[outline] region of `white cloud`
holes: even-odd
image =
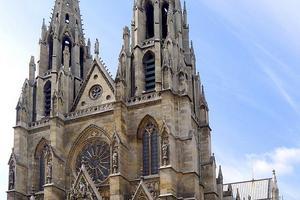
[[[289,175],[293,173],[294,173],[295,168],[300,166],[300,148],[291,148],[281,147],[279,148],[278,148],[273,151],[269,152],[259,155],[252,154],[247,156],[248,161],[252,163],[253,165],[253,169],[255,174],[259,176],[263,176],[270,173],[274,168],[280,175],[280,176]]]

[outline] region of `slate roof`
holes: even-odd
[[[232,183],[224,184],[223,188],[224,192],[228,190],[228,185],[230,185],[231,184],[233,193],[233,197],[236,198],[237,193],[237,189],[239,190],[240,198],[242,200],[248,200],[249,195],[250,196],[252,200],[271,200],[271,192],[272,180],[273,179],[269,178],[267,179],[263,179],[255,180],[240,182]]]

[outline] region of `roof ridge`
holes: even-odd
[[[243,183],[254,182],[263,181],[268,180],[272,180],[272,178],[264,178],[260,179],[254,179],[246,181],[242,181],[236,182],[225,183],[224,186],[226,185]]]

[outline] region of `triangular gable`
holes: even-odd
[[[102,198],[97,189],[86,169],[83,164],[72,187],[72,189],[69,195],[69,199],[88,200],[92,200],[96,199],[98,200],[102,200]]]
[[[136,191],[133,196],[132,200],[137,200],[141,199],[146,200],[153,200],[153,198],[149,192],[143,181],[142,179]]]
[[[93,62],[93,66],[89,72],[88,75],[77,96],[73,106],[72,111],[76,110],[80,110],[99,105],[114,102],[115,100],[115,94],[114,96],[115,87],[114,82],[106,70],[103,65],[99,60],[100,59],[95,59]],[[97,85],[98,85],[100,86],[101,90],[99,97],[95,98],[92,98],[91,93],[92,88]]]

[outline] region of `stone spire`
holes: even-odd
[[[272,190],[272,200],[279,200],[279,190],[278,186],[277,181],[276,171],[274,170],[273,170],[272,185],[273,185]]]
[[[46,24],[45,23],[45,19],[43,18],[42,26],[41,31],[41,40],[44,41],[46,40],[47,30]]]
[[[240,195],[238,187],[237,189],[236,200],[241,200]]]
[[[81,34],[83,34],[82,23],[79,6],[79,1],[77,0],[63,1],[65,0],[56,0],[52,15],[51,20],[50,26],[52,27],[56,26],[57,29],[58,27],[60,32],[65,26],[67,26],[75,31],[75,29],[76,25],[77,25]]]
[[[183,17],[183,25],[185,28],[188,27],[187,15],[186,2],[185,0],[184,2]]]
[[[223,184],[223,175],[221,165],[219,166],[219,170],[217,182],[219,184]]]
[[[35,77],[36,67],[35,60],[34,56],[31,56],[29,64],[29,83],[32,84],[34,83]]]

